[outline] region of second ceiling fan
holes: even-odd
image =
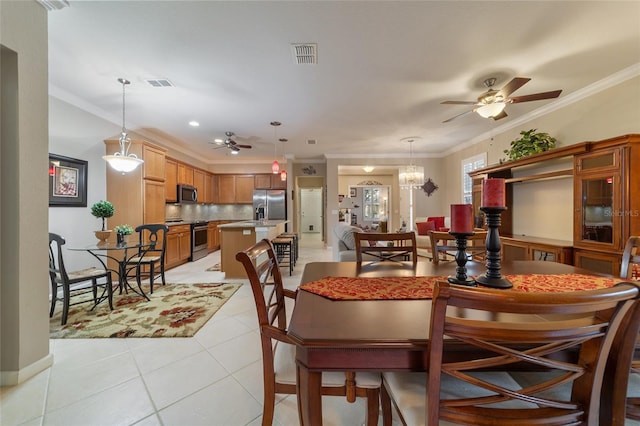
[[[228,131],[224,134],[228,137],[223,141],[217,141],[213,143],[219,146],[213,149],[223,148],[228,148],[232,154],[236,154],[242,149],[252,149],[251,145],[237,143],[233,138],[234,132]]]
[[[563,90],[557,90],[527,95],[511,97],[510,95],[532,79],[526,78],[516,77],[499,90],[492,89],[497,78],[487,78],[483,84],[489,89],[477,98],[477,101],[444,101],[440,104],[457,105],[475,105],[473,109],[457,115],[442,122],[446,123],[470,113],[475,112],[485,118],[490,118],[497,120],[507,116],[505,109],[507,104],[519,103],[540,100],[557,98]]]

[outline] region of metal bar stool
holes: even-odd
[[[293,257],[294,267],[297,262],[299,255],[299,246],[298,242],[299,238],[297,233],[287,232],[280,234],[279,237],[290,238],[294,239],[293,240]]]
[[[289,274],[291,277],[292,273],[294,264],[293,257],[293,238],[289,238],[283,237],[278,236],[271,241],[274,247],[279,266],[282,267],[286,266],[289,270]]]

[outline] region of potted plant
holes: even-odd
[[[127,238],[126,236],[131,235],[134,231],[133,227],[127,224],[123,224],[121,225],[117,225],[114,229],[117,235],[117,242],[120,243],[125,242]]]
[[[503,159],[499,162],[516,160],[530,155],[544,152],[555,147],[556,139],[547,133],[537,133],[535,128],[529,130],[520,132],[521,137],[511,142],[510,149],[502,151],[509,157],[505,160]]]
[[[109,237],[111,233],[111,230],[106,230],[106,226],[105,219],[113,216],[115,209],[112,203],[105,200],[101,200],[92,205],[91,210],[92,215],[98,218],[102,219],[102,229],[99,231],[95,231],[96,237],[101,241],[106,241]]]

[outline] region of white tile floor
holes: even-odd
[[[261,425],[262,409],[262,363],[255,307],[248,281],[232,297],[193,338],[85,339],[64,339],[50,340],[50,350],[54,357],[54,366],[18,386],[1,388],[0,421],[1,426],[24,425],[79,425],[83,426],[104,425],[189,425]],[[167,281],[173,283],[219,282],[224,281],[224,273],[205,270],[220,261],[219,250],[200,260],[172,269],[166,273]],[[326,425],[361,425],[364,421],[365,405],[361,399],[352,405],[337,397],[325,397],[322,401]],[[305,262],[331,260],[331,251],[323,248],[315,233],[304,236],[300,257],[293,276],[284,275],[285,285],[291,289],[297,286]],[[295,396],[278,399],[274,424],[286,426],[299,424]]]

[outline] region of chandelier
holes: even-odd
[[[131,83],[127,80],[119,77],[118,81],[122,84],[123,92],[123,106],[122,110],[123,114],[123,120],[122,131],[119,140],[120,152],[117,152],[112,155],[106,155],[102,157],[105,161],[107,161],[112,168],[124,174],[135,170],[138,166],[144,162],[143,160],[138,158],[135,154],[130,154],[128,153],[131,143],[131,141],[126,132],[125,123],[125,86]]]
[[[410,163],[402,169],[399,174],[399,183],[401,188],[408,189],[420,188],[424,182],[424,167],[413,165],[412,151],[412,147],[417,137],[411,137],[402,139],[403,142],[409,143],[410,149]]]

